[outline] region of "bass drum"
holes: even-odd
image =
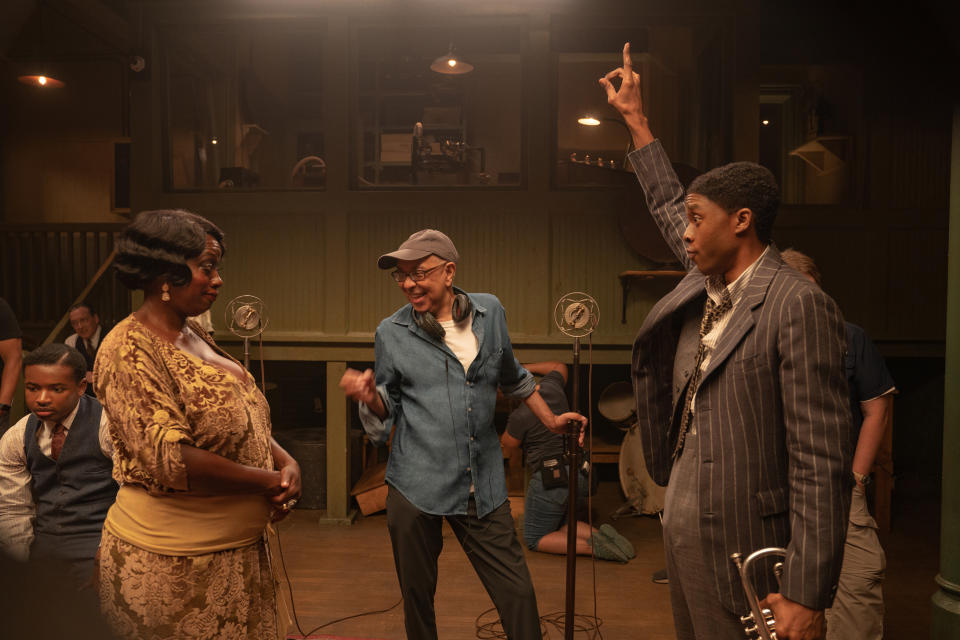
[[[640,436],[636,424],[626,432],[620,449],[619,460],[619,472],[621,487],[627,498],[627,503],[633,506],[634,513],[655,514],[663,510],[666,487],[661,487],[655,483],[646,468]]]

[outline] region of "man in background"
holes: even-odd
[[[76,349],[84,358],[87,363],[86,378],[88,395],[93,395],[92,374],[97,351],[101,341],[106,332],[101,324],[99,316],[89,303],[80,303],[70,308],[69,316],[71,325],[75,333],[71,334],[64,341],[66,345]]]
[[[836,597],[831,608],[826,611],[827,640],[879,640],[883,635],[884,604],[882,590],[886,560],[877,532],[878,527],[867,506],[865,487],[871,483],[871,472],[893,411],[893,395],[898,391],[881,355],[862,327],[846,321],[847,351],[845,355],[845,369],[849,387],[855,446],[852,469],[855,478],[842,566]],[[810,257],[793,249],[787,249],[780,254],[786,263],[822,287],[820,271]]]
[[[22,346],[21,333],[15,316],[9,305],[4,299],[0,297],[0,436],[9,428],[10,411],[19,378],[22,358]]]
[[[564,436],[547,429],[526,405],[521,404],[511,412],[500,443],[507,449],[522,449],[529,477],[526,489],[523,516],[524,541],[529,549],[545,553],[567,554],[569,473],[577,473],[578,512],[590,493],[590,475],[586,468],[571,469],[565,458]],[[597,530],[587,522],[577,520],[576,525],[576,553],[624,563],[635,556],[633,545],[609,524],[604,524]],[[523,364],[524,369],[542,377],[535,388],[555,415],[570,411],[565,389],[569,369],[562,362],[549,361]]]

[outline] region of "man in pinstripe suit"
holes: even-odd
[[[780,593],[771,572],[758,573],[755,588],[774,612],[780,640],[813,640],[825,636],[824,610],[831,605],[840,569],[851,486],[851,423],[843,365],[844,335],[843,319],[832,299],[794,270],[785,267],[770,237],[779,202],[778,186],[769,171],[753,163],[732,163],[697,177],[685,194],[659,142],[653,137],[643,112],[638,77],[632,70],[627,43],[622,66],[600,80],[610,103],[624,116],[637,149],[629,156],[646,196],[647,205],[667,242],[689,271],[683,280],[649,312],[634,344],[632,370],[638,418],[648,468],[656,482],[667,485],[664,516],[664,538],[675,623],[679,639],[740,639],[744,633],[738,617],[750,610],[730,554],[772,546],[787,547]]]

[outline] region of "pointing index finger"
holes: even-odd
[[[630,43],[626,42],[623,49],[623,59],[624,79],[632,78],[632,62],[630,54]]]

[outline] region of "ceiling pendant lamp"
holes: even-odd
[[[22,75],[18,77],[18,81],[24,84],[40,88],[61,88],[65,85],[62,81],[47,75]]]
[[[438,73],[449,75],[461,75],[469,73],[474,70],[474,66],[470,63],[455,54],[453,46],[451,42],[448,53],[435,59],[430,65],[430,69]]]

